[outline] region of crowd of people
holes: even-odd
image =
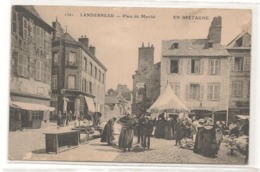
[[[133,143],[134,132],[137,136],[137,142],[144,148],[150,149],[151,143],[150,137],[153,135],[156,138],[163,138],[169,140],[175,140],[175,145],[181,145],[182,140],[186,139],[190,139],[194,143],[193,148],[193,152],[208,157],[216,157],[220,148],[221,143],[223,139],[223,135],[227,135],[231,137],[237,137],[240,135],[249,135],[249,120],[242,121],[231,122],[228,127],[224,121],[218,121],[214,122],[210,117],[200,118],[195,117],[192,119],[188,117],[183,118],[177,117],[176,118],[167,116],[166,112],[165,112],[153,120],[148,112],[139,117],[131,116],[130,113],[123,117],[118,120],[115,118],[110,119],[105,126],[101,138],[101,142],[106,142],[110,145],[112,145],[112,141],[115,139],[113,133],[113,126],[116,121],[123,126],[122,127],[119,137],[118,143],[118,147],[125,151],[127,150],[130,151]]]

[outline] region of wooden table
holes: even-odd
[[[51,152],[55,152],[56,154],[63,151],[75,148],[79,146],[80,134],[80,132],[78,131],[73,131],[71,130],[69,131],[58,130],[50,133],[44,133],[45,135],[46,147],[46,151],[47,153]]]

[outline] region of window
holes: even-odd
[[[243,65],[243,58],[241,57],[235,57],[234,60],[234,71],[242,71]]]
[[[76,81],[76,76],[74,76],[72,75],[68,77],[68,89],[75,89]]]
[[[42,120],[42,114],[41,116],[42,112],[38,111],[32,111],[32,120]]]
[[[200,98],[200,85],[198,84],[190,84],[190,92],[189,96],[190,94],[189,98],[192,100],[199,100]]]
[[[28,38],[28,20],[27,19],[23,17],[23,37],[26,41]]]
[[[93,75],[93,66],[91,62],[90,65],[90,74]]]
[[[43,62],[39,60],[36,62],[36,80],[43,81],[44,81],[44,75],[45,69],[44,71],[45,65],[44,67],[44,62]]]
[[[208,87],[208,100],[219,100],[220,90],[220,84],[216,83],[212,83],[214,84],[209,84]]]
[[[81,89],[84,93],[85,91],[85,79],[83,77],[82,82],[82,87]]]
[[[57,89],[57,75],[52,75],[52,89]]]
[[[95,67],[95,72],[94,75],[95,73],[95,78],[97,78],[97,67]]]
[[[198,59],[192,59],[191,62],[191,73],[195,74],[199,74],[200,72],[200,60]]]
[[[86,79],[85,79],[84,83],[85,89],[84,87],[85,91],[86,93],[88,91],[88,87],[87,84],[88,84]]]
[[[104,83],[104,77],[105,77],[103,72],[102,77],[102,83]]]
[[[13,10],[12,17],[12,31],[16,33],[17,31],[17,12]]]
[[[89,93],[92,94],[92,82],[89,82]]]
[[[10,109],[10,117],[9,115],[10,120],[14,120],[19,121],[22,119],[20,119],[21,109],[11,108]]]
[[[54,52],[53,63],[54,66],[59,66],[60,64],[59,54],[57,51],[55,54]]]
[[[40,27],[36,26],[36,44],[40,46],[41,41],[40,38]]]
[[[82,66],[82,70],[86,70],[87,69],[86,66],[87,65],[86,61],[87,61],[85,57],[83,57]]]
[[[25,56],[21,54],[19,54],[18,59],[18,75],[25,77],[27,77],[28,73],[28,58]]]
[[[251,66],[250,61],[250,56],[245,56],[243,59],[244,64],[242,65],[244,65],[243,68],[244,71],[250,71],[250,64]]]
[[[74,52],[69,52],[69,59],[68,64],[71,65],[76,65],[76,53]]]
[[[232,97],[235,98],[242,98],[243,88],[243,82],[241,81],[233,81],[232,84]]]
[[[170,73],[178,73],[179,71],[179,60],[171,60],[170,63]]]
[[[209,62],[209,74],[216,75],[220,73],[220,60],[218,59],[210,59]]]
[[[101,71],[99,69],[99,80],[101,83]]]
[[[174,91],[175,95],[179,97],[180,95],[180,84],[178,83],[172,83],[170,84],[173,91]]]

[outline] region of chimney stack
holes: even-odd
[[[211,23],[211,25],[209,29],[208,37],[207,38],[215,43],[220,43],[221,41],[221,37],[222,23],[222,19],[219,15],[218,17],[214,17]]]
[[[82,43],[88,48],[89,44],[89,40],[86,36],[85,34],[84,38],[82,34],[81,38],[78,39],[78,41]]]
[[[90,45],[89,49],[91,53],[95,56],[95,52],[96,50],[95,46]]]

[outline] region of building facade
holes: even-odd
[[[250,102],[250,77],[251,55],[251,34],[247,32],[242,32],[233,40],[228,44],[226,48],[229,53],[230,53],[232,57],[231,64],[230,83],[229,106],[229,115],[231,119],[234,119],[235,114],[236,115],[249,115],[250,111],[249,112]]]
[[[154,63],[154,49],[153,45],[148,45],[146,48],[143,43],[142,45],[143,46],[139,48],[138,59],[138,68],[133,76],[133,99],[132,110],[134,114],[139,115],[147,110],[158,97],[160,93],[160,74],[161,64],[160,62],[155,64]]]
[[[56,113],[60,111],[64,113],[72,111],[71,112],[76,115],[85,115],[91,112],[97,112],[104,113],[105,97],[106,73],[107,69],[98,59],[95,55],[95,47],[89,46],[89,42],[88,38],[82,36],[77,42],[68,32],[64,33],[64,31],[57,19],[53,23],[53,27],[55,30],[52,43],[53,47],[52,54],[53,61],[52,66],[52,106],[56,108]]]
[[[214,113],[213,117],[217,120],[227,121],[227,114],[229,93],[230,55],[227,51],[224,46],[220,44],[221,40],[221,17],[215,17],[213,20],[209,29],[208,37],[204,39],[195,39],[173,40],[166,40],[162,42],[161,76],[161,91],[163,90],[167,82],[169,82],[174,92],[186,106],[190,109],[192,113],[199,116]]]
[[[11,54],[10,89],[10,130],[15,130],[23,128],[37,128],[41,127],[41,120],[49,120],[49,115],[51,95],[51,52],[51,34],[53,30],[39,15],[33,6],[13,6],[12,9]]]

